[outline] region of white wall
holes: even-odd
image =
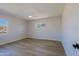
[[[60,41],[61,37],[61,17],[59,16],[55,17],[54,17],[46,19],[34,20],[28,21],[28,38],[33,38],[42,39],[55,40]],[[45,24],[45,27],[40,27],[40,28],[37,26],[41,24]]]
[[[65,7],[63,16],[62,20],[63,32],[63,44],[67,55],[79,55],[79,50],[75,50],[72,46],[73,43],[74,45],[76,41],[77,42],[79,43],[79,4],[67,4]]]
[[[15,17],[3,15],[0,15],[1,20],[2,18],[7,20],[8,22],[8,33],[2,34],[0,34],[0,45],[7,43],[8,43],[18,40],[25,38],[31,38],[44,39],[55,40],[60,41],[61,36],[60,38],[61,34],[60,36],[61,32],[61,17],[47,18],[49,19],[36,20],[26,21]],[[38,29],[37,24],[42,24],[40,23],[45,23],[45,27],[41,27],[39,28]]]
[[[26,30],[27,25],[25,20],[24,20],[10,16],[0,15],[0,18],[6,19],[8,22],[8,33],[2,34],[0,32],[0,45],[3,44],[11,42],[25,38],[26,38],[27,35]]]

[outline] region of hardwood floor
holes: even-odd
[[[18,41],[14,42],[4,45],[0,46],[0,56],[65,56],[65,53],[61,43],[57,41],[45,40],[29,39],[25,39]]]

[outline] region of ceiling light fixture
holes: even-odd
[[[30,18],[32,18],[32,16],[27,16]]]

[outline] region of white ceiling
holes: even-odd
[[[2,4],[4,3],[0,4],[0,12],[4,11],[3,10],[18,17],[28,20],[31,19],[35,19],[46,18],[51,17],[63,15],[62,14],[64,6],[64,4],[60,3],[20,3],[8,4],[4,4],[6,3]],[[29,16],[34,16],[31,18],[27,17]],[[4,14],[5,14],[5,13],[4,12]]]

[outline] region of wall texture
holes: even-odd
[[[57,17],[55,17],[46,19],[34,20],[28,21],[28,38],[33,38],[42,39],[55,40],[60,41],[61,37],[61,17],[59,16]],[[46,24],[43,26],[41,26],[41,24]]]
[[[0,45],[3,44],[11,42],[25,38],[26,38],[27,34],[26,35],[27,30],[26,32],[27,28],[26,30],[27,25],[26,21],[21,19],[10,16],[0,15],[0,18],[5,19],[8,21],[8,33],[2,34],[1,32],[0,35]]]
[[[63,29],[62,27],[63,31],[63,44],[67,55],[79,55],[79,50],[73,48],[72,44],[75,44],[76,42],[79,43],[79,4],[67,4],[65,7],[62,20],[62,25]]]

